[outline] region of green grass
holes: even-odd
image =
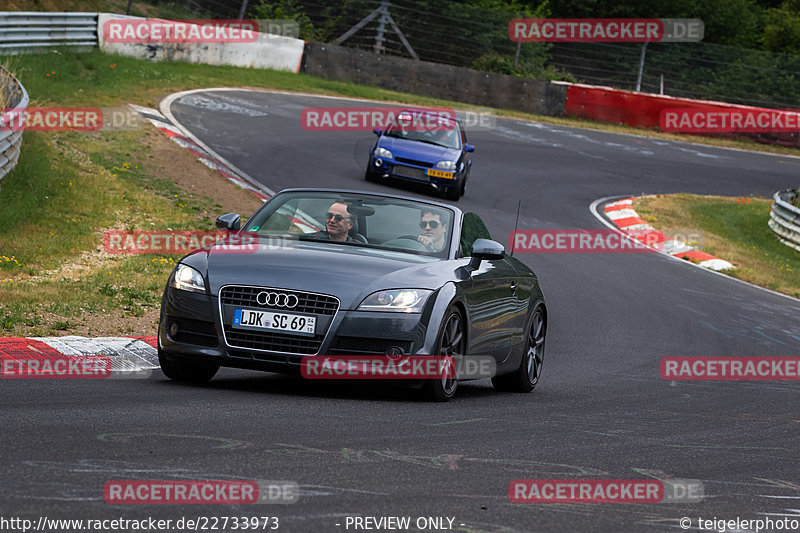
[[[213,225],[205,214],[216,209],[212,198],[185,193],[170,180],[149,173],[137,163],[148,158],[142,142],[143,130],[120,132],[26,132],[18,166],[0,182],[0,286],[0,335],[52,335],[71,333],[89,317],[108,322],[108,327],[98,329],[102,334],[131,333],[113,328],[117,319],[143,316],[157,309],[164,283],[178,256],[105,256],[101,254],[103,232],[112,229],[212,229]]]
[[[120,318],[144,316],[146,310],[157,310],[166,279],[175,264],[174,257],[142,255],[127,257],[106,265],[102,270],[88,275],[77,281],[68,279],[41,279],[34,281],[7,281],[0,285],[3,297],[0,307],[0,336],[17,335],[33,336],[54,335],[74,328],[88,317],[99,323],[98,330],[104,334],[131,333],[120,328],[115,329],[115,322]],[[152,330],[134,333],[152,334]]]
[[[35,101],[68,106],[108,106],[128,102],[146,103],[142,100],[157,98],[174,91],[186,89],[219,86],[246,86],[310,92],[411,103],[439,103],[443,101],[425,97],[404,94],[371,87],[322,79],[286,72],[235,67],[202,65],[174,62],[151,63],[127,57],[107,55],[97,50],[81,54],[61,50],[57,53],[24,55],[12,58],[9,67],[21,81]]]
[[[21,157],[16,169],[0,182],[0,202],[5,206],[0,212],[0,256],[0,272],[38,274],[43,270],[52,269],[85,251],[96,249],[102,242],[102,236],[97,233],[101,228],[132,229],[212,229],[211,223],[198,221],[199,215],[213,207],[211,199],[194,196],[190,198],[168,180],[148,175],[135,163],[146,155],[139,139],[141,132],[87,133],[70,132],[55,134],[28,132],[25,136]],[[88,154],[88,158],[73,158],[73,154]]]
[[[702,232],[704,236],[702,250],[735,264],[737,268],[725,271],[729,275],[789,295],[800,297],[800,252],[782,244],[768,227],[770,200],[759,198],[729,198],[679,194],[644,198],[635,202],[635,208],[643,218],[662,231],[689,227]]]
[[[62,155],[47,139],[49,135],[31,132],[25,134],[22,153],[17,168],[0,183],[0,201],[5,206],[0,212],[0,251],[6,256],[15,257],[16,261],[0,263],[0,272],[26,272],[31,275],[37,274],[41,268],[53,268],[57,262],[75,254],[78,250],[89,249],[94,242],[93,231],[108,218],[103,216],[107,206],[115,207],[115,191],[112,182],[110,190],[102,187],[103,182],[100,176],[82,173],[78,165]]]

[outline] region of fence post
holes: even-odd
[[[642,45],[640,58],[637,77],[636,85],[635,90],[636,92],[640,92],[641,87],[641,83],[643,72],[644,64],[646,49],[648,43],[646,40]]]

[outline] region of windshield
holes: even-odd
[[[368,195],[328,192],[298,192],[278,195],[254,215],[245,225],[244,230],[263,237],[274,236],[357,247],[378,248],[439,257],[447,257],[451,242],[453,213],[450,209],[426,203]]]
[[[457,122],[446,118],[437,118],[434,124],[429,120],[424,121],[422,126],[419,125],[420,121],[415,121],[410,124],[407,124],[400,120],[388,127],[385,133],[385,136],[427,143],[453,149],[460,149],[459,127]]]

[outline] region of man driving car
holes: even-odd
[[[346,202],[338,201],[332,204],[326,214],[326,230],[320,231],[310,235],[308,237],[343,242],[359,242],[348,235],[354,224],[352,216],[348,211]]]

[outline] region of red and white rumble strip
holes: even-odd
[[[159,368],[155,337],[140,337],[136,338],[116,337],[89,338],[76,336],[55,337],[23,338],[18,337],[0,338],[0,379],[99,379],[124,377],[131,378],[141,378],[149,376],[152,370]]]
[[[631,237],[641,241],[654,248],[660,253],[697,262],[702,267],[717,271],[733,268],[733,264],[696,249],[681,241],[667,239],[663,233],[657,230],[640,217],[632,206],[634,198],[627,198],[606,204],[603,209],[606,217],[622,231]]]

